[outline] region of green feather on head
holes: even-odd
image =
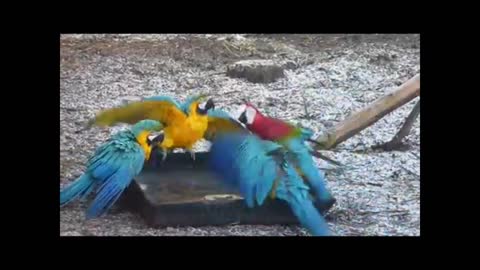
[[[131,127],[131,130],[137,137],[141,132],[146,131],[160,131],[163,129],[163,125],[159,122],[154,120],[146,119],[147,120],[142,120],[138,122]]]
[[[188,106],[192,103],[195,102],[200,102],[207,97],[208,97],[208,94],[200,94],[196,95],[187,97],[184,103],[185,104]]]
[[[196,102],[200,103],[209,96],[207,93],[201,93],[203,94],[199,94],[187,97],[185,101],[181,106],[181,109],[184,113],[189,114],[190,112],[190,107],[192,104],[192,103]]]

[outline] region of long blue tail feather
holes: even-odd
[[[79,197],[85,197],[94,189],[95,183],[93,179],[87,174],[84,174],[78,178],[72,183],[60,192],[60,206],[65,205]]]
[[[309,187],[304,182],[300,176],[286,159],[282,163],[283,172],[282,181],[279,182],[276,193],[278,198],[284,200],[289,204],[292,211],[303,227],[307,228],[310,233],[315,236],[328,236],[329,232],[328,225],[313,203],[313,202],[309,197]]]
[[[89,219],[98,217],[102,215],[107,212],[118,199],[123,192],[130,183],[132,179],[128,170],[122,169],[111,175],[102,185],[99,189],[96,197],[92,203],[87,211],[86,218]]]
[[[304,228],[305,227],[313,236],[326,236],[330,235],[328,225],[325,220],[315,207],[310,199],[305,198],[301,200],[288,200],[291,209],[294,214],[298,219]]]
[[[325,178],[324,174],[317,167],[314,163],[313,159],[309,152],[309,149],[307,148],[302,140],[296,140],[294,139],[287,142],[287,148],[295,154],[295,160],[294,164],[300,169],[308,181],[312,188],[317,198],[321,202],[330,201],[333,197],[326,187]]]

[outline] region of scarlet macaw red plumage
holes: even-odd
[[[312,154],[317,157],[323,158],[323,156],[304,143],[307,141],[312,141],[313,131],[305,128],[295,126],[284,121],[264,115],[255,107],[250,102],[245,102],[244,107],[238,119],[241,122],[252,132],[264,140],[272,141],[280,144],[287,148],[295,157],[295,165],[300,174],[304,176],[312,187],[320,204],[327,209],[331,207],[336,201],[328,190],[324,182],[324,176],[322,172],[318,170],[313,161]]]

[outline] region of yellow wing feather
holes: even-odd
[[[248,132],[248,130],[238,122],[232,119],[226,118],[208,116],[208,127],[206,132],[205,133],[204,138],[208,140],[210,140],[217,134],[227,132],[227,133],[240,132]]]
[[[111,126],[119,123],[134,124],[141,120],[148,119],[156,120],[167,126],[179,122],[185,121],[187,117],[176,105],[166,101],[138,101],[119,107],[108,109],[101,112],[91,121],[91,125],[104,126]]]

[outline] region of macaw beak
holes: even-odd
[[[211,98],[207,100],[209,101],[206,102],[205,109],[207,112],[210,109],[215,109],[215,105],[213,99]]]
[[[240,116],[238,119],[240,122],[246,125],[247,123],[246,111],[244,111]]]
[[[147,138],[147,144],[153,148],[157,146],[159,144],[164,140],[164,134],[163,132],[161,133],[150,133],[150,134]]]
[[[206,115],[208,112],[208,110],[216,108],[212,98],[211,98],[207,100],[207,102],[199,104],[198,103],[197,109],[197,113],[201,114],[202,115]]]

